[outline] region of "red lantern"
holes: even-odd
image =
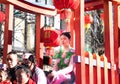
[[[79,4],[79,0],[53,0],[53,3],[56,8],[60,10],[63,9],[69,9],[69,8],[73,10],[77,8]]]
[[[93,18],[90,14],[86,14],[88,15],[85,15],[84,20],[85,18],[85,24],[92,23],[93,22]]]
[[[64,9],[66,10],[62,10],[60,13],[60,19],[70,19],[72,14],[72,13],[71,9]]]
[[[0,24],[4,19],[5,21],[5,14],[4,13],[0,11]]]
[[[59,38],[57,38],[54,42],[48,43],[44,43],[44,46],[47,47],[56,47],[60,45]]]
[[[53,0],[53,3],[55,7],[62,12],[60,12],[60,18],[62,19],[66,19],[64,20],[69,21],[71,17],[72,13],[71,9],[72,10],[75,10],[79,5],[79,0]],[[62,10],[63,11],[61,11],[61,10]]]
[[[44,46],[47,47],[55,47],[59,45],[59,36],[60,32],[54,29],[48,28],[50,29],[47,29],[41,28],[41,40],[39,41],[44,42]]]
[[[60,32],[56,30],[50,28],[48,29],[41,28],[41,40],[39,41],[44,42],[44,46],[47,47],[55,47],[59,46],[59,36]]]
[[[101,19],[104,20],[104,13],[101,13],[100,16]]]
[[[47,29],[46,30],[42,30],[41,33],[41,42],[50,43],[54,41],[58,38],[58,34],[59,34],[57,30],[53,30]]]

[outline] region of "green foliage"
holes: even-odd
[[[85,29],[85,51],[90,51],[88,52],[94,53],[103,54],[104,52],[104,26],[103,21],[100,16],[100,14],[104,11],[101,9],[99,10],[86,11],[85,14],[87,14],[87,13],[92,15],[93,19],[93,23],[91,23],[90,28],[88,28],[87,33]]]

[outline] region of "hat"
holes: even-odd
[[[33,55],[30,53],[26,53],[25,54],[24,53],[22,57],[23,59],[27,59],[31,56],[29,55]]]
[[[27,59],[33,63],[35,63],[35,56],[33,54],[29,53],[25,53],[23,56],[23,59]]]

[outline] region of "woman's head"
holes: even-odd
[[[71,37],[70,32],[63,32],[63,34],[62,32],[60,36],[64,35],[65,36],[69,39],[71,39]]]
[[[65,46],[69,46],[71,37],[70,32],[63,32],[60,36],[60,41],[61,45]]]

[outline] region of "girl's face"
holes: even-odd
[[[63,35],[61,35],[60,38],[60,44],[64,46],[69,46],[70,42],[70,40],[67,36]]]
[[[31,76],[22,69],[18,69],[16,72],[16,76],[17,84],[26,84],[28,81],[30,77]]]

